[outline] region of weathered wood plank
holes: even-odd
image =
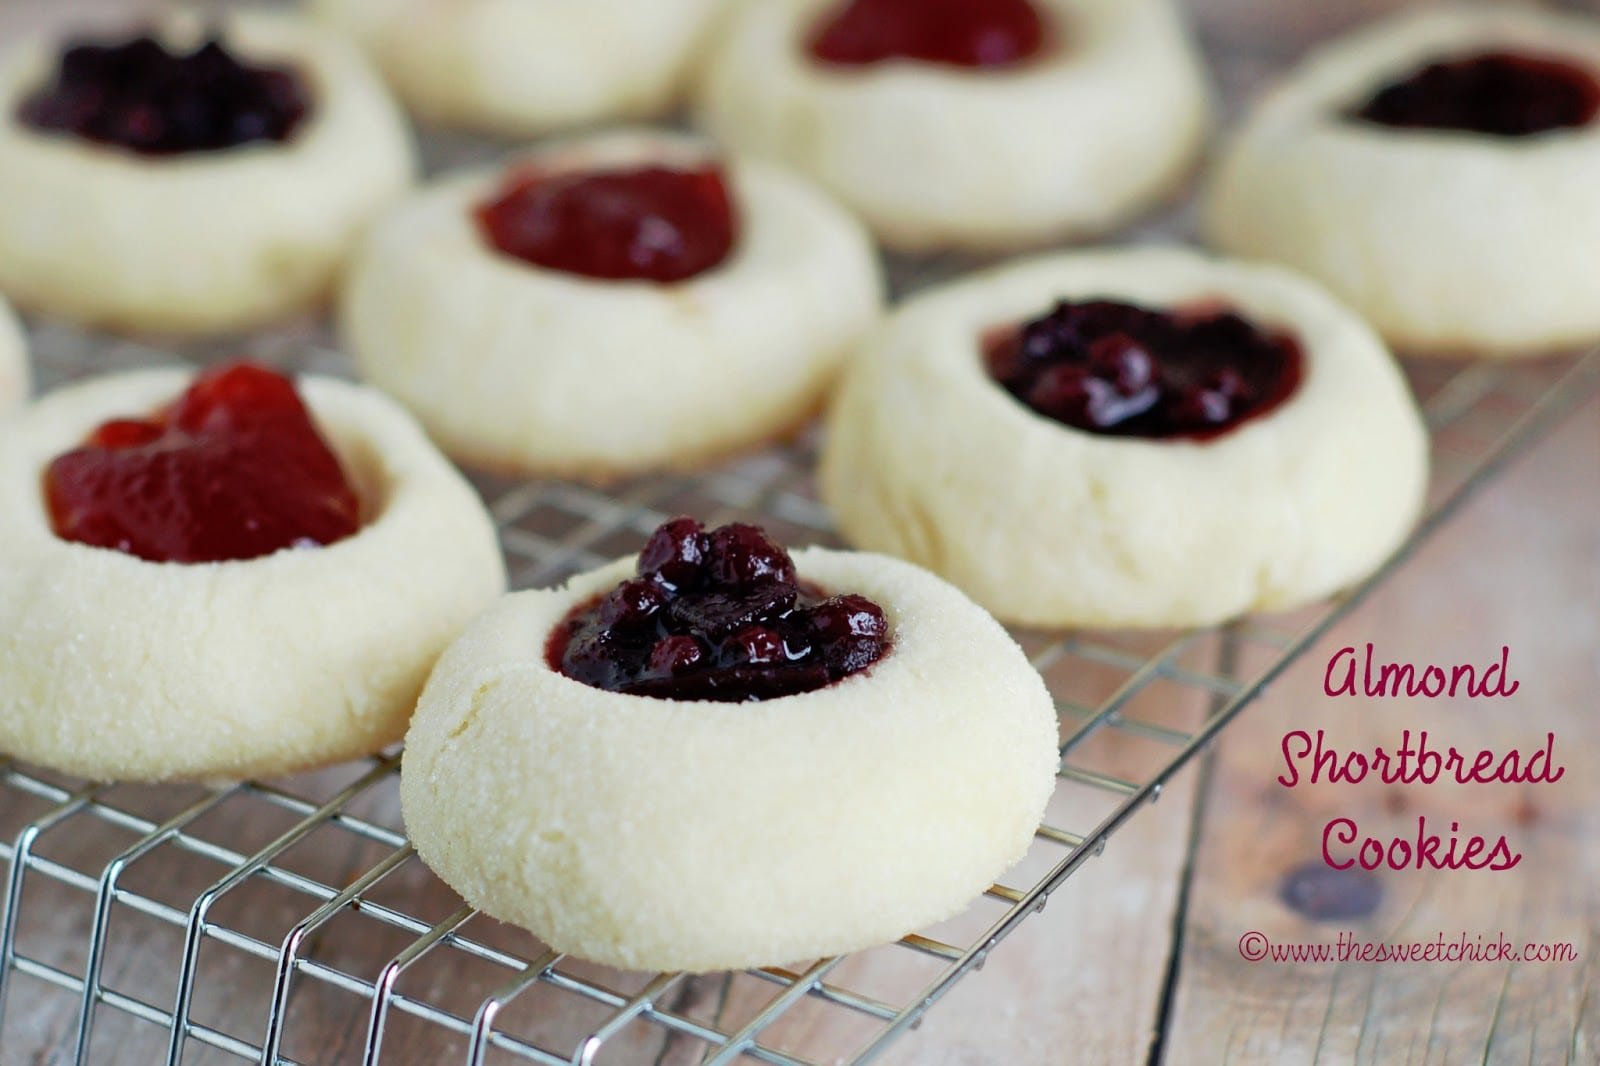
[[[1599,401],[1510,470],[1380,592],[1231,728],[1220,744],[1197,853],[1167,1057],[1169,1063],[1591,1063],[1600,1061],[1600,1016],[1593,1001],[1600,896],[1599,781],[1591,764],[1600,736],[1593,711],[1600,680],[1600,435]],[[1278,898],[1285,874],[1304,862],[1320,867],[1320,836],[1327,820],[1344,815],[1379,837],[1414,834],[1419,814],[1447,834],[1452,818],[1468,833],[1507,837],[1524,858],[1512,871],[1379,871],[1383,899],[1370,919],[1316,922],[1298,915]],[[1302,785],[1288,790],[1274,781],[1286,769],[1279,745],[1286,730],[1320,728],[1339,749],[1397,744],[1401,729],[1428,729],[1435,743],[1469,749],[1537,748],[1553,730],[1566,776],[1554,785]],[[1338,648],[1371,641],[1388,660],[1445,663],[1490,661],[1508,644],[1521,689],[1509,700],[1331,700],[1322,691],[1324,666]],[[1573,944],[1579,963],[1377,964],[1248,963],[1240,957],[1239,938],[1255,929],[1280,942],[1332,941],[1342,929],[1382,942],[1503,933],[1519,950],[1527,940]]]

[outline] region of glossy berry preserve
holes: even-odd
[[[1209,439],[1273,409],[1293,393],[1303,374],[1303,356],[1297,343],[1287,335],[1263,332],[1235,313],[1209,307],[1162,312],[1106,299],[1076,303],[1062,301],[1044,316],[989,339],[984,354],[991,376],[1007,391],[1040,414],[1076,428],[1099,434],[1153,438]]]
[[[69,133],[94,142],[118,146],[141,154],[160,155],[221,150],[257,142],[286,142],[309,111],[309,96],[299,77],[289,68],[243,65],[212,38],[192,52],[170,52],[154,38],[140,37],[120,45],[73,44],[63,51],[53,80],[22,101],[19,120],[36,130]]]
[[[64,540],[121,551],[153,562],[197,563],[252,559],[286,548],[330,544],[358,532],[361,506],[337,459],[318,432],[291,381],[270,370],[242,362],[205,371],[172,406],[151,416],[119,419],[101,425],[84,445],[55,459],[45,471],[44,490],[53,529]]]
[[[868,65],[899,59],[973,68],[995,68],[1020,64],[1042,50],[1047,34],[1044,20],[1030,0],[847,0],[835,14],[817,27],[809,43],[810,54],[817,60],[836,65]]]
[[[1600,84],[1589,71],[1557,58],[1497,50],[1458,59],[1436,61],[1381,89],[1350,115],[1354,118],[1391,127],[1451,130],[1506,137],[1524,136],[1587,125],[1600,109]]]
[[[727,258],[736,238],[733,202],[721,169],[710,165],[689,170],[654,166],[630,170],[565,173],[524,172],[513,175],[495,199],[481,205],[475,215],[486,238],[497,250],[540,267],[600,279],[678,283],[714,268]]]
[[[708,531],[691,518],[675,518],[656,529],[639,556],[636,575],[596,600],[576,607],[553,633],[546,652],[552,669],[594,688],[660,698],[738,702],[770,699],[816,690],[871,666],[886,654],[890,644],[886,617],[879,607],[861,595],[825,596],[797,580],[790,555],[755,526],[734,523]]]

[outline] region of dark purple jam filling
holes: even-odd
[[[243,65],[212,38],[190,53],[170,52],[154,38],[142,36],[121,44],[72,43],[63,50],[53,80],[21,101],[19,121],[38,131],[65,133],[150,156],[222,150],[256,142],[284,142],[290,137],[309,110],[309,95],[300,78],[289,68]]]
[[[1303,373],[1303,357],[1297,341],[1283,333],[1264,333],[1237,314],[1210,304],[1162,312],[1110,300],[1058,303],[1047,315],[986,337],[984,355],[990,375],[1013,396],[1043,416],[1092,433],[1131,437],[1209,439],[1275,408],[1295,392]]]
[[[798,579],[789,553],[752,525],[730,524],[708,531],[693,519],[680,516],[656,529],[638,558],[637,576],[573,610],[553,632],[545,653],[552,668],[570,678],[599,689],[667,699],[745,702],[778,698],[822,688],[873,665],[889,651],[888,623],[882,610],[867,597],[850,594],[831,597]]]
[[[1506,137],[1524,136],[1587,125],[1600,109],[1600,83],[1588,70],[1553,57],[1505,51],[1494,51],[1456,59],[1435,61],[1378,90],[1367,102],[1350,112],[1351,118],[1391,127],[1451,130]]]

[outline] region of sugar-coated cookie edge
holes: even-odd
[[[1056,725],[1051,698],[1021,651],[999,625],[949,585],[903,561],[809,548],[794,554],[799,574],[834,591],[860,591],[882,605],[893,624],[894,649],[869,671],[812,693],[754,704],[695,703],[634,697],[593,689],[555,673],[544,660],[545,641],[569,607],[627,575],[632,558],[580,576],[559,590],[513,594],[478,620],[441,660],[413,718],[403,770],[402,797],[408,833],[425,861],[473,905],[532,931],[558,950],[623,968],[707,971],[798,960],[886,942],[959,911],[1025,852],[1054,786]]]
[[[39,487],[45,465],[107,418],[153,410],[176,397],[192,377],[187,371],[153,370],[102,378],[55,391],[0,428],[0,678],[0,752],[85,777],[136,780],[208,779],[271,775],[363,755],[399,740],[434,657],[505,588],[504,568],[491,522],[475,493],[393,403],[370,389],[317,377],[301,381],[303,396],[367,502],[382,505],[357,535],[323,548],[286,550],[256,560],[196,565],[150,563],[115,551],[63,542],[51,532]]]
[[[31,391],[32,379],[26,335],[8,303],[0,296],[0,416],[5,416],[25,401]]]
[[[912,62],[886,63],[855,72],[812,63],[804,51],[805,36],[832,0],[758,0],[738,6],[714,46],[696,95],[700,123],[728,143],[751,153],[781,160],[811,175],[865,219],[884,242],[904,252],[954,248],[988,253],[1108,232],[1175,192],[1190,173],[1209,125],[1211,94],[1200,59],[1171,0],[1049,0],[1043,6],[1059,21],[1064,41],[1018,70],[974,72]]]
[[[488,245],[470,218],[471,206],[492,194],[504,167],[450,175],[398,205],[379,222],[355,258],[340,300],[340,331],[366,377],[412,409],[446,451],[474,467],[602,481],[649,471],[688,467],[786,434],[820,406],[846,357],[880,317],[885,284],[875,250],[862,226],[808,182],[779,168],[740,157],[724,158],[742,214],[741,232],[730,259],[704,274],[676,284],[600,281],[543,269],[501,254]],[[668,131],[624,128],[550,144],[520,159],[606,162],[704,156],[711,149],[699,139]]]
[[[1052,255],[1003,266],[923,293],[901,308],[852,366],[830,415],[819,477],[822,497],[852,545],[909,559],[943,575],[1004,621],[1041,626],[1161,627],[1211,624],[1250,611],[1287,609],[1342,589],[1371,571],[1399,544],[1420,513],[1427,473],[1427,435],[1399,368],[1371,330],[1312,284],[1282,269],[1214,259],[1179,248],[1142,247]],[[1306,355],[1305,378],[1285,404],[1209,442],[1152,441],[1089,434],[1035,414],[995,384],[982,366],[979,337],[986,331],[1042,314],[1057,298],[1122,298],[1154,305],[1221,298],[1264,325],[1294,330]]]
[[[1600,209],[1591,192],[1600,170],[1600,124],[1513,140],[1446,131],[1401,131],[1342,121],[1337,113],[1424,60],[1477,47],[1500,49],[1522,46],[1576,60],[1600,77],[1600,21],[1538,8],[1447,5],[1398,14],[1319,47],[1254,109],[1222,152],[1203,199],[1203,223],[1209,243],[1227,253],[1279,261],[1315,278],[1371,322],[1390,343],[1408,354],[1518,358],[1542,355],[1600,338],[1600,309],[1588,280],[1600,274]]]
[[[353,37],[373,59],[409,109],[428,122],[507,137],[534,137],[594,122],[655,119],[665,115],[677,101],[725,0],[586,0],[581,4],[530,4],[520,0],[457,0],[446,5],[422,0],[311,0],[308,10],[316,19]]]
[[[17,103],[54,62],[55,41],[23,41],[0,61],[0,288],[23,307],[114,329],[179,334],[207,333],[255,327],[309,307],[328,293],[353,241],[373,215],[410,184],[417,165],[409,131],[376,74],[352,46],[294,16],[246,11],[222,19],[223,35],[248,60],[292,63],[306,75],[315,96],[309,117],[287,142],[156,159],[25,128],[15,117]],[[163,27],[182,40],[200,32],[194,21],[173,15]]]

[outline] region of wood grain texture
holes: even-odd
[[[1319,645],[1226,733],[1220,744],[1197,850],[1166,1061],[1173,1063],[1318,1064],[1594,1063],[1600,1060],[1600,1013],[1594,1000],[1600,912],[1600,781],[1594,765],[1600,734],[1594,713],[1600,666],[1600,403],[1591,403],[1557,434],[1513,466],[1369,602]],[[1315,922],[1300,917],[1278,898],[1283,876],[1302,862],[1319,863],[1322,828],[1331,817],[1349,817],[1376,836],[1414,835],[1419,814],[1446,833],[1451,820],[1492,840],[1504,833],[1524,858],[1512,871],[1379,871],[1383,902],[1368,921]],[[1567,774],[1554,785],[1279,785],[1285,731],[1320,727],[1340,750],[1398,744],[1401,729],[1427,729],[1436,742],[1465,750],[1539,748],[1552,730]],[[1342,929],[1364,939],[1393,942],[1500,933],[1520,949],[1527,940],[1572,944],[1580,957],[1577,963],[1248,964],[1239,956],[1238,939],[1252,929],[1283,943],[1332,941]],[[1385,660],[1439,664],[1493,661],[1507,644],[1521,689],[1509,700],[1329,698],[1323,694],[1323,670],[1337,649],[1371,641]]]
[[[1600,1063],[1600,1006],[1593,955],[1600,876],[1589,754],[1600,740],[1593,718],[1600,642],[1600,404],[1592,404],[1561,433],[1518,465],[1364,609],[1227,731],[1205,792],[1197,768],[1185,772],[1154,808],[1142,811],[1035,916],[883,1059],[940,1066],[1145,1063],[1158,1036],[1167,1063]],[[1287,940],[1324,939],[1339,928],[1299,920],[1276,896],[1284,871],[1313,858],[1322,823],[1338,812],[1378,830],[1436,811],[1456,814],[1480,832],[1509,832],[1527,855],[1518,871],[1387,876],[1377,916],[1350,927],[1369,939],[1402,939],[1456,929],[1574,942],[1584,960],[1579,966],[1301,966],[1243,963],[1236,942],[1250,928]],[[1284,730],[1319,723],[1343,744],[1386,742],[1402,721],[1475,744],[1526,744],[1547,726],[1561,732],[1570,775],[1559,787],[1532,789],[1283,789],[1273,784]],[[1331,703],[1320,698],[1321,665],[1333,647],[1373,639],[1395,658],[1479,659],[1503,641],[1513,645],[1525,689],[1511,705]],[[1209,46],[1237,58],[1220,72],[1230,91],[1248,87],[1315,38],[1399,5],[1393,0],[1321,5],[1259,0],[1194,0],[1195,17]],[[359,998],[301,977],[291,1000],[289,1054],[305,1064],[358,1062],[367,1016]],[[196,1020],[259,1040],[274,975],[268,962],[213,944],[203,956]],[[169,926],[137,915],[118,915],[106,964],[107,986],[164,1006],[172,1000],[180,939]],[[0,1039],[0,1064],[68,1062],[77,1002],[58,990],[19,977]],[[81,970],[90,906],[85,894],[42,882],[25,902],[27,953]],[[467,1016],[509,973],[451,949],[430,955],[400,981],[400,992]],[[358,913],[341,916],[306,946],[308,958],[370,980],[411,938]],[[746,975],[682,980],[664,1001],[688,1017],[736,1029],[778,990]],[[560,990],[538,989],[507,1010],[504,1029],[553,1046],[569,1046],[605,1013]],[[764,1039],[824,1058],[851,1052],[873,1029],[811,1004],[791,1013]],[[144,0],[0,0],[0,44],[30,29],[149,10]],[[218,911],[219,921],[274,945],[316,902],[286,889],[258,887]],[[333,830],[298,848],[289,864],[330,884],[346,884],[387,851]],[[155,1027],[103,1008],[92,1062],[128,1066],[157,1062],[165,1040]],[[129,875],[138,890],[183,908],[222,868],[159,854]],[[855,958],[839,979],[903,1004],[931,974],[889,949]],[[384,1063],[458,1062],[465,1040],[397,1012],[391,1021]],[[704,1045],[632,1025],[599,1061],[679,1066],[702,1061]],[[380,898],[433,922],[449,915],[460,902],[413,860],[383,887]],[[244,803],[217,812],[196,833],[246,852],[293,822]],[[72,825],[42,843],[48,855],[75,869],[94,871],[130,837]],[[1192,729],[1205,706],[1176,688],[1153,688],[1129,712]],[[1091,742],[1095,765],[1120,765],[1135,778],[1166,753],[1110,733]],[[1105,812],[1106,796],[1063,791],[1058,823],[1083,830]],[[518,931],[476,918],[468,933],[529,958],[538,946]],[[1053,679],[1088,703],[1102,697],[1119,679],[1076,664],[1078,676]],[[1197,818],[1199,839],[1181,942],[1173,935]],[[126,801],[156,818],[174,810],[175,797],[138,792]],[[0,793],[0,835],[35,813]],[[397,827],[391,794],[379,790],[362,814]],[[644,978],[592,970],[588,975],[626,995]],[[238,1062],[233,1056],[191,1045],[187,1065]],[[953,943],[976,935],[987,910],[948,930]],[[1176,951],[1178,968],[1170,1018],[1163,987]],[[1012,882],[1022,884],[1050,857],[1044,848]],[[1198,648],[1192,666],[1214,666],[1215,647]],[[1157,223],[1164,234],[1184,225],[1182,211]]]

